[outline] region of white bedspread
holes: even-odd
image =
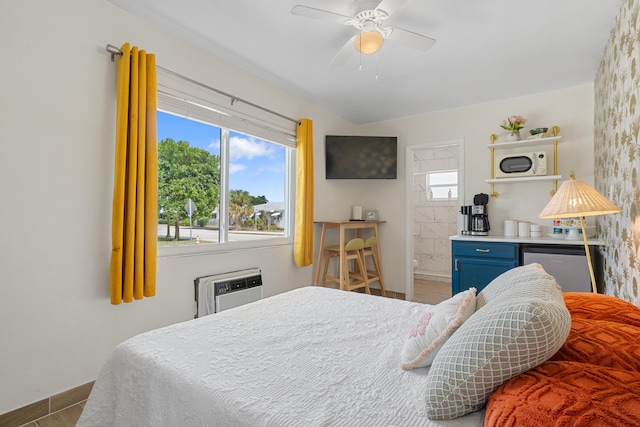
[[[233,309],[141,334],[117,346],[104,365],[77,426],[306,426],[483,426],[484,412],[478,412],[453,421],[432,422],[423,414],[426,368],[404,372],[400,367],[400,353],[404,340],[425,305],[410,302],[316,287],[305,287]]]

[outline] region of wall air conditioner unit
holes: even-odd
[[[222,311],[259,300],[263,298],[261,271],[257,268],[250,269],[206,276],[196,278],[194,281],[196,308],[196,318]]]

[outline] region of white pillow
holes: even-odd
[[[501,301],[518,297],[523,297],[529,299],[538,299],[550,301],[557,300],[561,295],[559,288],[555,290],[557,285],[554,277],[548,274],[540,264],[536,263],[532,263],[514,268],[505,272],[494,279],[480,292],[477,294],[476,305],[476,310],[479,310],[486,305],[496,301]],[[540,286],[542,282],[545,286]]]
[[[555,279],[544,271],[540,265],[533,264],[512,269],[488,285],[477,297],[477,311],[445,343],[434,360],[428,373],[425,394],[426,411],[428,418],[436,420],[450,420],[482,408],[493,391],[505,381],[546,361],[561,348],[569,333],[571,325],[571,316],[565,305],[561,290]]]
[[[459,293],[449,299],[429,308],[426,312],[422,314],[418,322],[413,328],[404,344],[401,354],[402,368],[406,370],[430,366],[439,350],[448,338],[475,312],[476,298],[476,288],[472,288]]]

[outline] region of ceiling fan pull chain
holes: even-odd
[[[376,65],[376,69],[375,80],[378,81],[378,68],[379,70],[378,61],[378,55],[377,51],[375,55],[376,59],[375,57]]]
[[[357,41],[356,42],[360,44],[360,45],[357,50],[358,50],[359,58],[359,72],[363,71],[362,70],[362,49],[361,51],[362,39],[360,38],[355,40]],[[362,35],[362,32],[361,33]]]

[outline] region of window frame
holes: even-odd
[[[257,117],[248,117],[244,114],[216,104],[214,94],[201,89],[191,88],[190,92],[197,95],[181,92],[172,86],[162,88],[159,77],[159,95],[157,110],[166,113],[218,127],[221,131],[220,144],[220,200],[219,215],[220,233],[219,242],[205,245],[169,246],[158,247],[157,258],[213,253],[231,252],[289,245],[293,245],[293,238],[295,207],[295,123],[289,131],[282,125],[274,124],[271,129],[271,123]],[[284,235],[253,240],[228,242],[229,224],[229,182],[230,132],[236,132],[285,147],[284,196],[285,210]],[[277,135],[276,140],[266,137],[264,133]],[[221,118],[224,124],[217,124],[216,117]],[[197,109],[194,115],[188,114],[192,109]],[[163,99],[172,99],[164,103]],[[251,131],[258,129],[258,133]],[[180,105],[182,100],[184,107]]]
[[[444,170],[430,171],[425,173],[426,200],[433,202],[437,202],[453,200],[458,200],[459,195],[459,191],[458,172],[455,168],[450,170]],[[449,173],[454,174],[456,178],[455,184],[448,183],[440,184],[430,184],[430,177],[433,175],[442,174],[446,174]],[[453,191],[451,197],[435,198],[431,196],[432,188],[450,188],[448,189],[456,188],[456,196],[453,196]]]

